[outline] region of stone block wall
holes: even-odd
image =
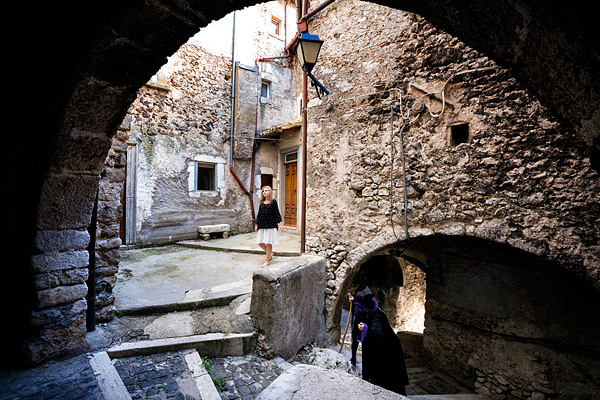
[[[255,271],[253,275],[253,281],[251,305],[251,312],[253,324],[258,336],[258,346],[260,353],[269,358],[279,356],[285,359],[289,359],[301,348],[310,343],[322,346],[326,341],[324,292],[325,272],[325,258],[310,256],[302,256],[301,258],[289,259],[265,269]]]
[[[95,304],[96,320],[100,322],[112,320],[116,312],[115,297],[112,292],[116,282],[121,257],[119,249],[122,243],[120,235],[123,210],[121,199],[124,194],[124,188],[126,176],[127,139],[131,120],[129,114],[123,121],[112,140],[112,146],[107,156],[104,169],[99,183],[95,254],[96,285],[95,290]]]
[[[403,238],[404,191],[400,131],[403,122],[412,121],[403,133],[407,175],[408,228],[423,228],[479,237],[511,245],[556,262],[600,288],[599,228],[596,214],[600,197],[599,175],[590,166],[585,147],[573,133],[564,130],[542,105],[505,70],[468,73],[452,78],[445,87],[445,107],[440,117],[432,117],[442,111],[441,90],[447,80],[456,72],[497,64],[416,15],[366,3],[352,1],[330,6],[310,26],[325,42],[314,73],[333,93],[321,102],[313,98],[309,105],[308,215],[309,245],[313,251],[326,253],[342,245],[348,253],[392,226],[389,213],[393,214],[394,236]],[[468,123],[469,142],[453,146],[449,139],[451,127],[459,123]],[[356,17],[363,22],[350,32],[336,23],[343,15],[349,19]],[[390,104],[396,104],[394,134],[392,139]],[[341,262],[335,259],[331,266],[334,270]],[[343,43],[353,43],[351,49]],[[390,191],[393,203],[390,211]]]
[[[333,93],[321,101],[315,98],[309,102],[307,216],[307,248],[328,258],[326,303],[332,317],[326,321],[331,332],[338,329],[340,297],[346,295],[347,280],[362,264],[375,255],[401,253],[420,238],[442,235],[464,238],[476,238],[527,252],[569,271],[592,287],[600,288],[600,225],[597,218],[600,195],[600,176],[591,166],[586,147],[574,133],[564,129],[548,110],[501,65],[496,70],[477,70],[497,63],[417,16],[356,0],[331,4],[309,27],[325,41],[313,74]],[[443,297],[430,301],[430,278],[435,282],[443,277],[441,269],[427,271],[427,294],[424,345],[444,344],[434,349],[440,354],[461,355],[462,349],[452,338],[457,335],[426,316],[441,308],[440,318],[451,319]],[[521,361],[498,359],[486,361],[480,381],[499,396],[532,397],[534,391],[511,394],[511,389],[490,383],[494,374]],[[464,348],[491,346],[497,338],[476,342],[475,335],[463,335]],[[427,248],[421,255],[427,264],[440,262]],[[342,19],[361,21],[350,30],[337,22]],[[453,135],[461,124],[466,130],[464,141]],[[538,399],[557,394],[560,389],[555,385],[552,393],[537,392]],[[458,358],[453,362],[468,369],[470,360]],[[550,351],[544,362],[560,356]],[[402,170],[403,152],[406,163],[406,176]],[[544,377],[532,381],[543,387]],[[569,365],[563,364],[557,370],[568,371]],[[570,307],[583,307],[586,303],[573,303]],[[405,191],[409,205],[403,204]]]

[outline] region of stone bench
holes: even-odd
[[[223,238],[228,238],[228,233],[230,229],[230,224],[217,224],[215,225],[206,225],[198,226],[198,231],[200,239],[205,240],[209,240],[211,237],[211,235],[218,234]]]

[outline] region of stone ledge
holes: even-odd
[[[106,352],[100,352],[91,356],[90,360],[90,364],[94,372],[100,390],[106,399],[123,400],[131,400],[131,397],[119,375]]]
[[[150,340],[137,342],[125,343],[108,349],[107,352],[110,357],[128,357],[132,356],[153,354],[188,349],[195,349],[208,357],[240,356],[249,353],[254,349],[256,340],[256,333],[233,334],[219,333],[211,333],[203,335],[198,335],[174,338]]]
[[[342,398],[346,400],[361,400],[365,399],[394,400],[408,399],[406,397],[372,384],[360,378],[340,370],[328,370],[315,366],[298,364],[288,370],[281,375],[256,398],[256,400],[314,400],[316,393],[321,400],[333,400]]]

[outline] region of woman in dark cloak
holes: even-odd
[[[352,364],[356,364],[356,352],[358,343],[362,342],[362,376],[364,380],[399,394],[406,395],[405,388],[408,383],[408,378],[402,346],[400,340],[391,327],[385,314],[380,310],[371,290],[368,287],[354,297],[348,296],[353,303],[352,344]]]

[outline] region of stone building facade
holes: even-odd
[[[585,145],[573,133],[566,130],[533,95],[519,85],[510,71],[416,15],[354,0],[332,4],[310,23],[311,33],[317,33],[325,42],[314,73],[333,93],[322,101],[315,98],[309,103],[307,217],[307,248],[328,259],[328,326],[333,337],[338,337],[341,308],[347,307],[346,293],[362,289],[364,270],[376,258],[381,272],[393,268],[395,256],[423,271],[426,283],[406,288],[417,274],[409,275],[400,289],[424,296],[424,350],[434,366],[447,370],[490,398],[574,398],[597,390],[598,321],[593,310],[599,306],[600,261],[598,209],[600,190],[599,174],[592,169]],[[401,299],[398,284],[391,282],[376,293],[387,299]],[[390,318],[402,321],[402,305],[396,306]],[[338,21],[355,21],[350,30]]]
[[[261,59],[284,55],[289,26],[291,40],[295,27],[295,8],[274,1],[238,11],[215,23],[202,30],[181,47],[140,91],[129,111],[130,122],[127,177],[128,183],[125,189],[125,243],[147,245],[170,242],[197,237],[197,226],[226,223],[230,225],[232,234],[252,231],[252,209],[248,197],[254,188],[254,204],[257,209],[262,175],[269,175],[277,193],[279,171],[276,160],[272,162],[273,154],[266,148],[274,148],[273,143],[260,147],[255,140],[257,133],[299,119],[299,108],[289,102],[294,81],[291,69],[292,62],[284,57],[271,60]],[[231,66],[235,57],[235,71]],[[255,179],[251,176],[255,166]]]
[[[331,284],[328,288],[331,332],[344,293],[363,264],[378,253],[411,261],[427,274],[425,342],[441,367],[454,368],[492,396],[532,398],[575,397],[556,385],[557,375],[581,393],[592,393],[590,382],[597,382],[597,345],[586,339],[598,321],[586,319],[597,309],[597,175],[590,169],[587,150],[597,151],[598,94],[595,63],[576,51],[597,55],[597,44],[582,40],[567,40],[591,29],[592,24],[562,24],[589,13],[568,2],[561,5],[560,20],[545,18],[549,9],[532,10],[530,2],[508,1],[463,12],[458,2],[395,2],[385,3],[418,8],[458,32],[473,31],[472,41],[501,56],[516,74],[507,69],[458,76],[450,82],[444,95],[461,119],[433,118],[423,114],[401,134],[398,118],[393,143],[405,134],[408,186],[399,183],[393,199],[407,187],[410,238],[403,234],[402,201],[396,201],[394,227],[378,207],[385,204],[385,135],[364,128],[378,116],[374,108],[369,115],[348,114],[356,123],[345,135],[311,137],[310,204],[319,217],[310,219],[310,249],[327,257]],[[3,344],[2,355],[25,344],[27,360],[36,363],[82,344],[85,338],[84,320],[89,238],[86,232],[110,141],[136,91],[173,51],[198,27],[231,11],[231,3],[192,4],[185,11],[166,1],[131,5],[71,5],[50,22],[40,7],[27,10],[40,24],[32,24],[44,48],[60,54],[49,57],[47,80],[42,87],[20,70],[8,86],[16,96],[13,122],[9,123],[8,196],[3,196],[8,227],[3,242],[8,268],[3,268],[3,316],[14,323],[11,339]],[[355,3],[343,3],[353,24],[350,29],[319,30],[319,23],[330,28],[342,1],[311,20],[311,29],[332,44],[344,37],[346,45],[326,47],[315,74],[328,86],[343,94],[346,87],[364,88],[359,71],[370,75],[369,86],[381,91],[412,81],[402,92],[415,113],[425,105],[415,101],[421,94],[439,90],[452,72],[495,63],[417,18],[403,19],[378,8],[356,9]],[[588,142],[588,147],[547,112],[515,79],[516,75],[554,107],[553,113],[567,119]],[[329,174],[352,154],[365,162],[370,189],[352,174]],[[539,329],[555,310],[573,311],[573,320],[560,324],[549,323],[546,333]],[[565,355],[548,348],[553,346],[591,359],[564,369]],[[514,305],[527,298],[526,305],[558,302],[551,307],[533,308],[516,319]],[[316,108],[311,108],[311,132],[326,131]],[[40,104],[53,104],[34,113],[26,105],[35,90]],[[347,200],[364,196],[370,206],[356,211]],[[500,27],[477,19],[478,12],[504,22]],[[392,112],[381,107],[381,133]],[[464,122],[468,122],[467,143],[444,147],[450,135],[451,145],[464,140]],[[385,100],[381,94],[367,100],[374,107]],[[483,310],[464,300],[485,299]],[[327,188],[341,187],[339,203]],[[14,53],[33,62],[40,54]],[[521,330],[516,329],[537,316],[545,317]],[[350,64],[338,67],[327,52]],[[545,74],[544,65],[555,65],[558,72]],[[13,251],[23,240],[28,247],[24,252]],[[524,19],[529,29],[513,33]],[[441,96],[425,97],[439,107]],[[495,298],[506,300],[502,307],[488,301]],[[361,226],[346,226],[357,215]],[[370,23],[370,16],[390,21]],[[345,126],[343,117],[336,117],[340,128]],[[490,284],[508,278],[501,287]],[[381,63],[392,67],[381,72]],[[376,32],[382,35],[364,42]],[[551,289],[542,294],[540,285]],[[344,191],[354,181],[355,189]],[[514,377],[500,371],[515,371]],[[101,20],[97,15],[114,16]]]

